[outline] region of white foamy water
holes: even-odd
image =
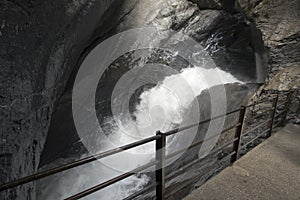
[[[208,69],[197,67],[195,68],[188,68],[184,69],[178,74],[167,77],[155,87],[149,90],[143,92],[140,96],[140,102],[137,106],[134,115],[137,119],[118,119],[122,126],[114,129],[107,140],[105,149],[109,149],[136,141],[148,137],[153,136],[157,130],[165,131],[169,130],[182,123],[185,117],[184,114],[194,100],[204,90],[215,86],[229,83],[240,82],[235,77],[228,73],[217,68]],[[99,162],[95,162],[50,178],[42,182],[41,190],[39,192],[38,199],[52,200],[53,199],[62,199],[114,177],[148,162],[154,157],[154,143],[151,143],[135,149],[103,159]],[[86,199],[122,199],[131,194],[141,189],[149,182],[149,178],[144,174],[139,176],[133,176],[85,198]],[[176,135],[173,141],[176,140]]]

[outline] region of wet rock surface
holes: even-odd
[[[232,147],[230,145],[224,150],[213,154],[206,159],[176,174],[167,184],[167,193],[168,199],[175,199],[182,198],[188,194],[194,187],[197,187],[216,174],[225,167],[228,166],[230,157],[224,160],[223,158],[227,156]],[[223,112],[237,110],[241,105],[246,105],[250,98],[257,89],[257,85],[226,84],[225,86],[216,86],[204,91],[194,101],[193,106],[197,106],[199,103],[200,115],[200,120],[204,120],[212,117],[211,93],[219,92],[219,98],[217,98],[215,103],[222,107],[224,106],[227,108]],[[47,191],[50,195],[51,187],[55,188],[55,182],[65,181],[67,187],[71,186],[70,185],[70,181],[77,173],[82,172],[81,176],[88,172],[86,169],[78,172],[70,170],[72,171],[42,180],[38,182],[39,199],[45,199],[47,196]],[[187,151],[179,157],[176,157],[176,162],[173,163],[166,168],[166,174],[174,176],[175,171],[198,158],[203,156],[203,153],[199,153],[201,145]],[[190,142],[196,142],[207,137],[211,137],[214,132],[210,132],[209,136],[207,133],[209,123],[206,123],[193,130],[197,133],[195,138]],[[216,148],[227,142],[234,137],[234,128],[231,132],[225,133],[219,138],[217,138],[216,145],[210,146]],[[43,169],[52,167],[78,159],[77,155],[69,155],[69,157],[64,159],[59,159],[53,162],[49,165],[44,165]],[[238,116],[238,111],[237,113],[225,118],[224,119],[224,128],[231,126],[235,123]],[[144,194],[139,197],[139,199],[151,199],[154,194],[153,191],[148,194]],[[155,176],[152,172],[147,174],[151,180],[148,185],[154,184]],[[183,140],[187,135],[192,133],[189,131],[184,131],[181,136]],[[75,180],[71,185],[82,185],[81,183]],[[227,101],[225,102],[221,101],[223,96],[227,96]],[[182,188],[186,183],[190,183],[188,185]],[[96,169],[90,168],[91,172]],[[61,197],[58,193],[56,197]],[[220,93],[221,89],[224,93]],[[52,186],[48,186],[49,183]]]
[[[299,72],[300,34],[300,1],[296,0],[289,1],[275,0],[258,0],[252,1],[242,0],[238,0],[238,9],[243,11],[250,21],[256,24],[257,27],[261,30],[264,43],[268,50],[268,57],[269,73],[267,82],[258,91],[252,100],[256,102],[267,98],[271,95],[279,94],[280,98],[284,98],[279,102],[283,102],[287,95],[287,91],[295,91],[291,98],[292,100],[290,105],[288,105],[287,121],[295,123],[299,123]],[[260,115],[262,111],[269,108],[269,105],[263,104],[253,110],[253,115]],[[265,116],[257,117],[257,121],[262,120]],[[283,106],[277,110],[282,111],[285,107]],[[281,120],[281,118],[275,120],[275,123]],[[251,136],[255,137],[255,133]]]
[[[117,33],[131,29],[149,26],[154,26],[158,28],[177,31],[192,38],[200,43],[210,54],[217,66],[236,75],[240,80],[247,81],[256,81],[255,52],[256,50],[253,45],[251,32],[252,28],[245,23],[242,15],[238,13],[231,13],[224,10],[201,9],[198,5],[188,1],[180,1],[176,0],[164,1],[136,1],[129,0],[121,2],[117,1],[108,9],[102,23],[97,29],[93,37],[96,42],[100,42],[104,39]],[[63,101],[62,105],[70,110],[62,109],[57,109],[54,115],[50,129],[49,140],[46,141],[45,158],[42,158],[44,164],[56,158],[61,152],[65,152],[69,150],[70,146],[75,145],[74,151],[81,149],[80,144],[76,143],[78,139],[77,135],[72,135],[74,128],[71,111],[70,92],[65,94],[67,101]],[[112,70],[108,69],[104,79],[99,82],[99,90],[101,89],[102,96],[97,96],[96,101],[100,103],[97,106],[99,121],[103,122],[105,117],[110,116],[110,99],[106,97],[111,95],[116,81],[125,73],[130,69],[143,64],[139,60],[141,57],[147,64],[147,55],[139,55],[139,57],[125,56],[111,66]],[[59,145],[63,143],[63,147],[54,148],[53,142],[59,138],[64,134],[64,130],[70,130],[70,135],[65,137]],[[165,60],[164,56],[153,56],[152,61],[173,66],[170,62]],[[188,66],[188,63],[177,63],[176,69]],[[59,116],[64,116],[67,123],[62,125]],[[147,53],[148,55],[155,54],[155,51]],[[105,86],[100,84],[105,80]]]
[[[0,120],[1,124],[0,135],[0,182],[5,182],[34,173],[40,164],[40,156],[43,149],[42,162],[46,163],[62,156],[66,156],[71,150],[71,154],[81,152],[81,145],[76,146],[78,140],[72,119],[70,95],[73,83],[80,61],[90,49],[94,42],[99,42],[119,32],[134,28],[140,28],[148,25],[178,31],[191,37],[200,43],[211,55],[218,67],[233,73],[241,80],[255,82],[257,78],[256,66],[258,61],[254,53],[258,53],[262,61],[265,56],[261,46],[257,47],[255,38],[260,38],[255,26],[247,24],[243,15],[238,12],[236,3],[232,1],[178,0],[139,0],[116,0],[94,1],[90,0],[74,1],[69,0],[59,1],[19,1],[5,0],[0,3],[0,86]],[[285,31],[282,38],[269,39],[276,42],[270,44],[272,61],[277,67],[281,63],[298,63],[298,43],[293,42],[298,40],[299,34],[297,30],[288,36]],[[0,194],[0,199],[16,199],[21,196],[30,199],[35,199],[35,189],[34,184],[29,184],[16,189]],[[265,29],[261,25],[265,39],[269,40],[266,36]],[[289,61],[287,55],[294,55]],[[113,88],[107,87],[108,93]],[[44,149],[46,137],[47,141]],[[61,155],[63,151],[66,155]],[[255,22],[260,25],[259,21]]]
[[[256,0],[252,1],[242,0],[238,0],[239,4],[250,20],[254,21],[263,34],[263,38],[265,43],[269,50],[269,65],[270,77],[273,77],[277,71],[285,67],[296,65],[299,65],[300,59],[300,13],[300,1],[298,0],[285,1],[281,0]]]
[[[0,124],[0,182],[4,183],[34,173],[38,168],[40,156],[47,134],[54,105],[64,90],[65,86],[74,64],[74,58],[78,58],[88,41],[90,36],[101,16],[112,1],[101,1],[92,4],[87,1],[11,1],[5,0],[0,2],[0,56]],[[0,193],[0,199],[35,199],[35,193],[34,184],[31,183],[12,190]]]
[[[300,120],[300,98],[299,87],[300,83],[299,82],[300,78],[299,73],[300,73],[300,69],[299,65],[295,65],[290,67],[286,67],[280,70],[275,73],[273,73],[273,77],[268,80],[256,93],[251,100],[253,102],[257,102],[271,97],[275,95],[279,95],[279,101],[278,105],[282,105],[277,108],[278,112],[283,111],[285,108],[287,111],[287,116],[286,118],[287,122],[295,123],[299,124]],[[271,105],[265,104],[261,104],[251,111],[255,114],[259,115],[262,114],[265,109],[269,109]],[[282,119],[281,117],[278,119],[276,119],[276,122]],[[289,101],[287,104],[283,102]],[[259,117],[262,119],[264,116]],[[284,123],[280,124],[284,126]],[[290,93],[290,98],[289,96]]]
[[[229,165],[230,157],[226,156],[232,151],[232,145],[229,145],[221,151],[218,152],[211,155],[206,158],[202,157],[205,155],[203,149],[209,148],[208,142],[185,152],[178,161],[172,165],[172,167],[167,168],[167,173],[173,172],[196,159],[203,158],[202,162],[199,162],[178,174],[175,178],[169,181],[167,185],[167,193],[168,199],[179,199],[183,198],[193,190],[201,185],[220,171]],[[227,102],[225,102],[227,112],[233,111],[240,108],[243,105],[247,105],[249,100],[257,89],[257,85],[226,84],[225,86],[216,86],[208,90],[203,91],[203,93],[199,95],[195,101],[199,101],[200,109],[201,119],[204,120],[212,117],[213,113],[211,107],[212,100],[210,95],[217,91],[219,92],[220,88],[224,87],[224,91],[227,98]],[[217,133],[210,131],[215,124],[210,122],[199,126],[197,134],[193,142],[194,143],[201,140],[211,138]],[[216,143],[211,142],[212,144],[212,149],[216,149],[220,146],[223,145],[234,138],[235,128],[215,138]],[[224,117],[224,122],[223,129],[233,126],[237,121],[239,113],[240,112]],[[219,105],[225,104],[220,97],[217,101]],[[213,142],[213,139],[209,140]],[[219,95],[223,96],[224,94]]]

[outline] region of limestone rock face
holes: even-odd
[[[276,72],[282,68],[289,66],[292,66],[300,63],[300,0],[283,1],[285,0],[255,0],[251,1],[245,0],[238,0],[241,7],[250,19],[254,21],[263,34],[263,38],[265,43],[269,50],[269,61],[271,74],[270,75],[271,77],[276,74],[272,72]]]

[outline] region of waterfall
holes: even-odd
[[[214,86],[230,83],[240,82],[231,74],[216,68],[209,69],[198,67],[190,67],[181,70],[178,74],[168,76],[154,87],[143,92],[140,96],[140,101],[136,108],[134,115],[136,119],[117,119],[123,126],[116,126],[111,132],[107,138],[105,149],[110,149],[149,137],[154,135],[157,130],[166,131],[171,129],[182,122],[185,117],[184,114],[196,97],[200,95],[203,90],[208,89]],[[50,200],[55,199],[63,199],[121,174],[148,162],[154,158],[154,142],[123,152],[68,171],[51,177],[44,181],[38,193],[38,199]],[[151,179],[145,175],[135,175],[104,189],[85,198],[86,199],[121,199],[143,188]],[[177,147],[184,144],[180,144],[182,140],[176,140],[176,134],[172,139],[167,141],[168,144],[174,141],[179,144]]]

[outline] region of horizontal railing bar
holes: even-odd
[[[184,184],[179,187],[175,190],[172,190],[172,192],[166,195],[165,199],[166,197],[166,199],[178,192],[189,185],[193,182],[194,182],[194,179],[192,179],[188,181]],[[221,162],[225,160],[230,158],[228,157],[230,157],[236,153],[234,150],[233,152],[229,154],[220,160],[218,161]],[[204,168],[205,167],[207,166],[202,166],[198,169],[200,170]]]
[[[285,110],[283,110],[279,112],[275,115],[275,118],[277,118],[285,112]]]
[[[262,132],[262,133],[255,137],[245,144],[240,147],[243,148],[247,146],[251,143],[258,139],[259,138],[263,136],[263,134],[268,133],[266,132],[270,131],[270,128],[268,128],[268,129]]]
[[[272,107],[272,108],[264,110],[264,113],[267,114],[267,113],[272,111],[276,108],[274,107]]]
[[[200,144],[201,140],[200,142],[195,143],[191,145],[187,148],[184,148],[174,152],[166,156],[166,159],[169,159],[177,155],[178,155],[178,154],[191,149],[195,147]],[[238,138],[234,138],[234,139],[222,145],[218,148],[216,149],[220,149],[219,150],[229,145],[230,144],[231,144],[237,140],[238,140]],[[207,140],[213,139],[211,138]]]
[[[280,121],[279,121],[273,125],[274,128],[278,127],[278,125],[282,122]]]
[[[268,102],[272,103],[270,102],[276,97],[272,97],[272,98],[259,101],[249,105],[245,106],[247,108],[255,106],[262,103]]]
[[[55,174],[74,168],[94,161],[108,156],[113,155],[126,150],[137,147],[144,144],[154,141],[160,138],[162,136],[159,135],[148,138],[120,147],[97,154],[66,164],[50,169],[31,175],[18,179],[17,180],[0,185],[0,191],[2,191],[8,189],[37,180]],[[203,124],[208,122],[219,118],[224,117],[237,112],[241,110],[242,109],[238,109],[227,113],[223,115],[218,116],[187,126],[176,129],[166,132],[166,136],[172,135],[178,132],[194,127],[198,125]],[[272,97],[265,100],[259,101],[254,103],[254,104],[246,106],[247,108],[262,103],[270,101],[275,97],[271,95]],[[247,134],[250,132],[260,127],[255,127],[255,128],[248,132]],[[288,101],[284,101],[283,103],[278,106],[285,104]],[[280,122],[275,125],[276,127]],[[279,113],[276,116],[278,117]],[[265,123],[269,121],[264,122]]]
[[[222,117],[228,116],[228,115],[236,113],[240,111],[242,109],[238,109],[227,113],[226,114],[217,116],[210,119],[207,119],[197,123],[186,126],[179,128],[169,131],[168,131],[164,133],[167,137],[168,136],[178,133],[176,132],[180,132],[194,127],[211,121],[214,120],[215,120]]]
[[[225,160],[230,158],[228,157],[230,157],[237,153],[236,151],[232,151],[231,153],[227,155],[219,161],[221,162]]]
[[[250,116],[255,119],[256,118],[260,118],[270,114],[271,113],[267,113],[273,111],[274,109],[275,108],[271,108],[269,109],[268,109],[263,112],[259,114],[254,115]]]
[[[204,157],[199,159],[197,159],[186,165],[180,168],[174,172],[173,172],[167,176],[166,175],[166,180],[172,179],[173,178],[179,174],[183,171],[195,164],[200,163],[198,162],[202,162],[209,158],[209,156],[213,155],[217,153],[224,148],[224,147],[221,149],[217,148],[214,150],[213,150],[208,154]]]
[[[200,140],[196,142],[195,142],[189,146],[178,150],[166,156],[166,159],[171,158],[177,155],[178,154],[179,154],[195,147],[203,143],[204,141],[204,139]],[[208,141],[217,137],[221,135],[220,134],[223,134],[221,133],[219,134],[218,134],[212,136],[206,139]]]
[[[176,155],[185,151],[193,148],[203,143],[204,141],[204,139],[201,140],[196,142],[195,142],[188,147],[184,148],[183,148],[172,153],[168,155],[167,155],[166,159],[168,159],[168,157],[174,157]],[[226,132],[240,125],[240,124],[241,123],[237,124],[226,129],[225,129],[219,134],[214,135],[206,139],[208,141],[216,137],[221,135],[221,134]]]
[[[151,137],[129,144],[113,149],[97,154],[91,156],[66,164],[47,170],[16,180],[5,184],[0,185],[0,191],[1,191],[15,187],[24,184],[40,179],[45,177],[65,171],[86,164],[97,160],[106,157],[116,154],[129,149],[134,148],[141,145],[146,144],[160,138],[159,134],[158,136],[155,136]]]
[[[89,195],[98,191],[113,184],[138,173],[148,168],[157,164],[159,162],[157,161],[153,161],[149,163],[148,163],[133,170],[120,175],[114,178],[100,184],[85,190],[72,196],[65,199],[66,200],[76,200]]]
[[[237,126],[241,126],[241,123],[237,123],[236,125],[233,125],[227,128],[222,130],[221,134],[222,134],[231,130],[234,128],[239,127]]]
[[[277,107],[284,106],[286,105],[286,103],[290,102],[287,100],[277,105]]]
[[[145,188],[144,188],[141,190],[123,199],[124,200],[131,200],[139,196],[140,195],[144,194],[151,190],[152,189],[154,189],[156,187],[157,183],[155,184],[151,184],[153,185],[148,186]]]
[[[167,196],[166,194],[165,199],[167,199],[171,196],[178,192],[189,185],[196,180],[192,179],[190,181],[189,179],[186,183],[182,184],[181,185],[181,186],[174,190],[173,189],[171,193],[167,193]],[[199,170],[203,169],[205,167],[200,167]]]
[[[268,122],[269,122],[272,120],[270,119],[265,121],[260,123],[254,127],[249,130],[247,130],[244,134],[243,132],[242,136],[245,136],[252,132],[261,127]]]
[[[287,98],[280,98],[279,96],[278,101],[278,102],[282,102],[287,100]]]

